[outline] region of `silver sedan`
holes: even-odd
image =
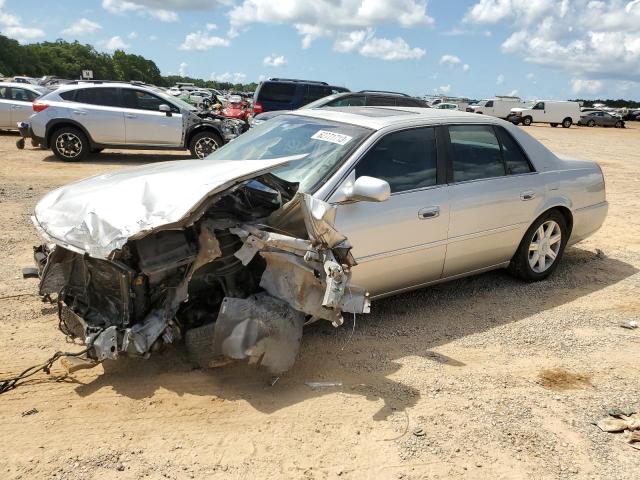
[[[0,82],[0,129],[18,129],[17,124],[28,119],[33,114],[32,105],[32,101],[49,91],[46,88],[34,85],[22,83]]]
[[[302,110],[276,117],[244,134],[201,161],[165,162],[98,176],[52,191],[37,204],[33,221],[46,240],[56,245],[36,248],[36,259],[41,269],[41,294],[59,294],[62,329],[67,335],[81,337],[89,346],[86,362],[95,363],[122,355],[148,355],[156,346],[184,335],[193,358],[202,366],[218,365],[221,358],[258,360],[274,372],[286,370],[295,359],[304,323],[322,319],[341,325],[343,313],[367,313],[372,299],[493,269],[505,268],[524,281],[543,280],[557,268],[566,246],[586,238],[601,226],[608,210],[603,173],[596,163],[558,157],[517,126],[492,117],[436,109],[363,107],[350,109]]]

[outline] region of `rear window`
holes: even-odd
[[[297,85],[292,83],[263,83],[258,94],[258,101],[275,102],[283,102],[290,103],[295,95]]]

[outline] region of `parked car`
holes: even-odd
[[[204,368],[246,358],[260,362],[276,374],[292,366],[307,318],[341,325],[343,312],[367,313],[371,300],[502,267],[526,282],[546,279],[557,268],[566,247],[586,238],[601,227],[608,209],[603,173],[595,162],[558,157],[522,129],[498,119],[455,111],[398,107],[361,107],[353,110],[305,109],[280,116],[245,133],[202,161],[162,162],[97,176],[51,191],[36,206],[33,222],[48,244],[36,249],[41,294],[58,293],[61,330],[88,343],[87,366],[126,355],[145,356],[182,336],[192,357]]]
[[[543,101],[537,101],[526,107],[512,108],[511,112],[507,119],[516,124],[521,123],[526,126],[536,123],[548,123],[553,127],[557,127],[560,123],[563,128],[568,128],[573,124],[577,124],[581,117],[580,106],[578,102],[564,101],[545,100]]]
[[[394,106],[429,108],[427,102],[421,99],[413,97],[403,93],[372,90],[364,90],[357,92],[346,92],[330,95],[322,98],[303,106],[302,108],[309,109],[333,107],[386,106]],[[286,110],[279,110],[262,113],[257,115],[252,119],[252,125],[257,125],[271,118],[289,112]]]
[[[174,86],[174,87],[169,88],[167,91],[167,93],[172,95],[175,96],[179,96],[183,93],[182,92],[179,88]]]
[[[294,110],[326,96],[342,92],[348,92],[349,90],[343,87],[331,86],[325,82],[290,79],[274,78],[261,82],[258,86],[254,94],[254,115],[261,113],[276,110]]]
[[[221,113],[224,117],[237,119],[242,121],[247,122],[252,113],[251,109],[247,101],[238,95],[233,95],[229,97],[229,98],[224,108]]]
[[[34,114],[20,130],[24,137],[30,137],[44,148],[51,148],[54,154],[64,161],[77,161],[82,159],[90,152],[98,152],[105,148],[160,149],[189,149],[193,157],[202,158],[239,134],[243,123],[201,111],[157,88],[136,84],[97,81],[68,84],[38,99],[33,105]]]
[[[625,124],[621,118],[602,111],[592,111],[582,115],[577,123],[579,125],[593,127],[597,125],[600,126],[607,127],[624,128]]]
[[[26,120],[32,115],[32,101],[50,91],[43,87],[26,83],[0,82],[0,129],[18,129],[18,123]]]
[[[14,83],[28,84],[33,85],[37,85],[39,84],[38,79],[30,77],[24,76],[16,76],[12,78]]]
[[[509,115],[513,107],[523,107],[526,105],[519,97],[503,96],[498,96],[491,99],[480,100],[477,104],[470,105],[465,109],[468,112],[487,115],[503,119],[506,119]]]

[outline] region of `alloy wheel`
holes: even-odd
[[[534,234],[529,247],[528,256],[529,265],[534,272],[538,273],[542,273],[549,269],[556,259],[561,247],[562,239],[562,232],[559,224],[553,220],[549,220],[540,225]]]
[[[63,157],[71,159],[75,158],[81,153],[82,149],[82,142],[79,137],[74,134],[69,132],[65,132],[60,135],[56,138],[56,147],[58,151]]]
[[[213,138],[209,137],[203,137],[196,142],[194,149],[196,154],[198,158],[204,158],[213,152],[218,148],[218,144]]]

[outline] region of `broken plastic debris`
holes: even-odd
[[[419,427],[414,428],[413,431],[413,435],[419,437],[425,436],[426,434],[426,432],[423,428],[418,426]]]
[[[335,387],[339,387],[343,385],[343,383],[339,381],[331,382],[318,382],[308,381],[304,384],[313,389],[328,388]]]
[[[623,328],[630,329],[634,329],[638,328],[638,324],[637,321],[633,320],[629,321],[629,322],[621,324],[619,325]]]

